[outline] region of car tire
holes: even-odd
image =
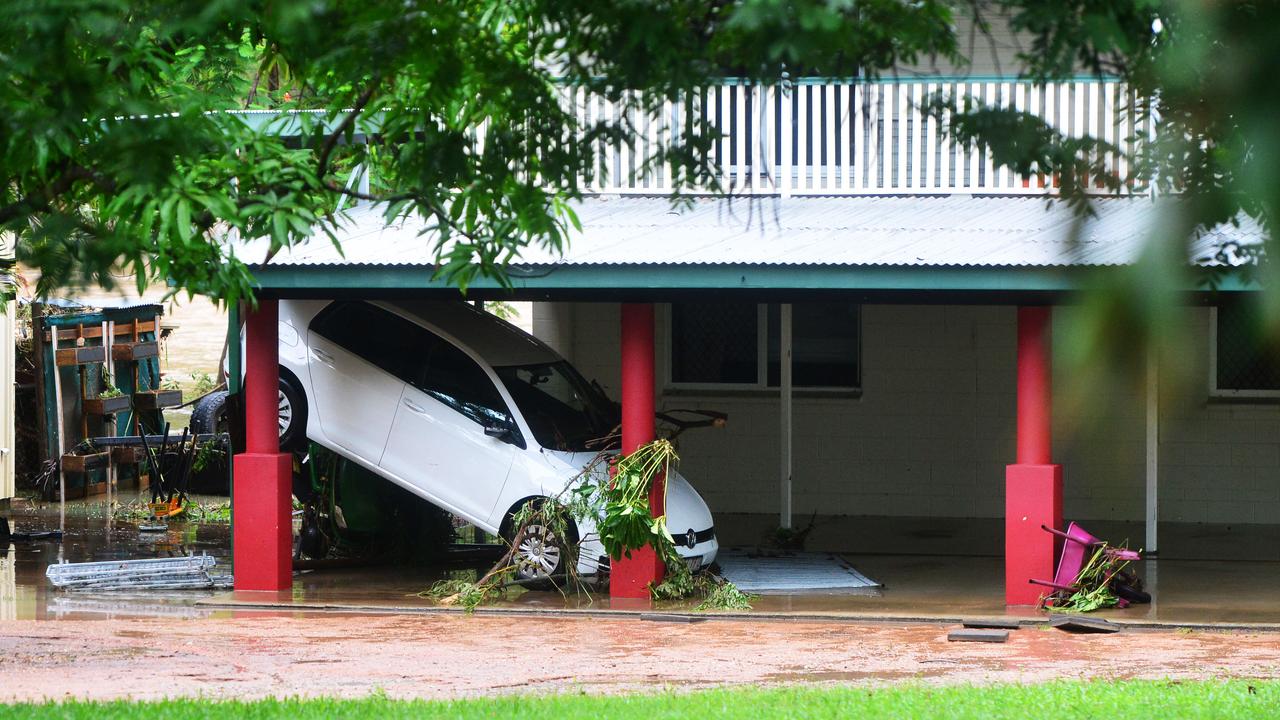
[[[307,442],[306,435],[307,409],[304,395],[296,380],[292,376],[282,372],[279,381],[279,411],[280,447],[283,452],[303,451]],[[198,400],[193,408],[190,426],[193,433],[208,434],[229,431],[227,414],[229,393],[225,391],[215,391]]]
[[[191,431],[196,434],[211,434],[228,431],[226,417],[229,393],[223,390],[208,393],[197,401],[193,407],[190,422]]]
[[[566,583],[568,564],[577,548],[578,538],[576,526],[572,520],[568,520],[566,530],[567,538],[561,538],[549,528],[542,525],[531,525],[524,528],[516,528],[513,513],[506,520],[503,536],[514,549],[512,561],[515,566],[515,581],[530,590],[553,590]]]
[[[280,449],[285,452],[303,451],[307,443],[306,431],[307,421],[307,411],[305,395],[295,379],[291,375],[281,372],[279,380],[279,411]]]

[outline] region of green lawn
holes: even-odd
[[[1059,682],[1029,686],[953,687],[935,688],[915,685],[876,689],[840,687],[737,688],[681,693],[600,696],[578,695],[523,696],[443,702],[397,701],[376,697],[360,700],[273,700],[257,702],[218,702],[183,700],[152,703],[82,703],[0,706],[1,718],[154,718],[158,720],[182,720],[188,718],[414,718],[425,717],[468,718],[546,718],[552,720],[619,718],[750,718],[756,720],[771,718],[961,718],[1037,720],[1120,720],[1154,718],[1274,718],[1280,715],[1280,681],[1231,681],[1213,682]]]

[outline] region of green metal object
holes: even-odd
[[[1041,268],[978,266],[948,267],[907,266],[686,265],[571,265],[555,267],[508,268],[510,288],[517,295],[550,297],[560,293],[582,296],[594,292],[655,296],[688,291],[816,291],[998,293],[1062,294],[1087,289],[1097,277],[1121,268]],[[457,295],[457,289],[424,266],[367,266],[265,266],[253,270],[262,290],[281,296],[313,294],[318,297],[333,291],[436,291]],[[1220,280],[1217,289],[1222,292],[1257,291],[1258,284],[1230,274]],[[479,278],[469,286],[474,291],[505,291],[509,288],[492,279]],[[1189,292],[1208,291],[1208,279],[1198,279],[1185,289]]]
[[[242,361],[240,336],[241,313],[239,303],[230,304],[228,309],[227,348],[227,387],[230,394],[237,394],[241,391],[242,375]]]
[[[164,311],[160,305],[141,305],[127,308],[108,308],[102,310],[45,315],[41,332],[83,326],[88,329],[101,327],[102,323],[109,321],[121,326],[132,322],[153,320]],[[52,343],[45,343],[44,348],[44,364],[46,375],[43,382],[45,408],[56,408],[56,402],[52,373],[58,372],[64,392],[64,405],[78,414],[81,410],[79,374],[75,366],[57,367]],[[160,384],[159,356],[130,361],[116,361],[117,377],[112,378],[115,385],[128,396],[139,390],[158,389]],[[58,442],[57,412],[50,412],[46,414],[45,433],[49,448],[57,448]],[[161,410],[140,413],[140,421],[155,433],[163,426]],[[101,364],[86,365],[87,381],[91,388],[100,385],[103,379]],[[126,434],[131,431],[130,423],[133,411],[116,415],[116,434]],[[157,331],[139,333],[139,341],[159,340]],[[85,345],[92,346],[104,344],[102,339],[85,339]],[[66,448],[70,448],[76,444],[73,438],[67,438]],[[138,370],[136,383],[132,369],[135,363]],[[59,343],[60,350],[70,346],[65,343]]]

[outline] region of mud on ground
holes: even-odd
[[[444,698],[524,692],[619,692],[738,684],[819,683],[883,684],[899,681],[938,683],[1038,682],[1053,679],[1280,677],[1280,633],[1128,631],[1112,635],[1070,635],[1057,630],[1022,628],[1004,645],[947,642],[948,626],[715,620],[692,624],[586,618],[309,614],[239,611],[198,618],[148,618],[66,621],[0,621],[0,702],[64,698],[155,698],[174,696],[241,698],[287,695],[354,697],[381,691],[392,697]]]

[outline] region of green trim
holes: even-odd
[[[958,83],[1004,83],[1034,85],[1045,84],[1033,79],[1014,75],[978,74],[967,75],[956,74],[952,75],[882,75],[872,78],[843,78],[807,77],[795,78],[791,82],[796,85],[822,85],[835,83],[844,84],[877,84]],[[1047,82],[1058,83],[1114,82],[1119,81],[1119,77],[1109,76],[1099,77],[1091,75],[1080,74],[1054,79]],[[730,84],[744,84],[741,79],[734,78]]]
[[[229,394],[234,395],[240,392],[242,379],[241,368],[240,317],[240,303],[229,303],[227,315],[228,325],[226,334],[227,350],[227,389]]]
[[[898,290],[1065,291],[1079,287],[1065,270],[859,266],[659,265],[576,265],[535,269],[509,268],[509,280],[514,290],[811,290]],[[419,266],[278,266],[255,269],[255,275],[263,290],[447,290],[453,287],[442,278],[433,277],[430,268]],[[475,280],[470,287],[479,290],[503,290],[499,282],[488,278]]]
[[[939,267],[921,266],[611,265],[570,265],[555,267],[526,268],[511,267],[509,275],[512,290],[540,293],[645,292],[709,290],[777,291],[906,291],[967,293],[1065,293],[1086,289],[1098,275],[1118,268]],[[257,269],[254,274],[262,289],[278,295],[323,291],[448,291],[456,289],[425,266],[328,266],[271,266]],[[1227,292],[1259,290],[1257,283],[1234,276],[1220,277],[1217,290]],[[502,284],[488,278],[475,280],[469,287],[477,291],[504,291]],[[1192,292],[1209,291],[1209,283],[1201,281],[1186,289]]]

